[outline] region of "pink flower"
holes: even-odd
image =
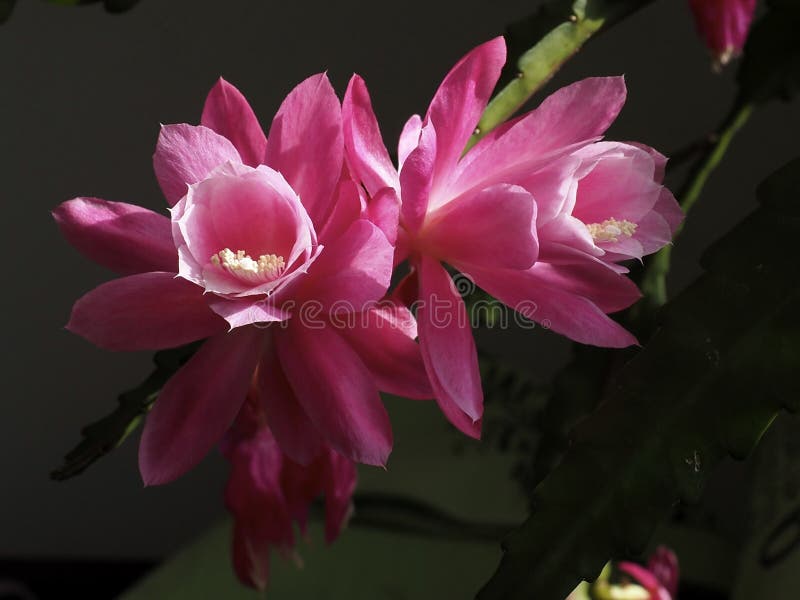
[[[383,466],[392,446],[391,427],[377,390],[415,398],[432,397],[416,342],[416,324],[408,310],[393,304],[375,304],[385,293],[391,277],[393,245],[371,218],[385,227],[398,202],[391,192],[366,202],[348,176],[343,160],[341,106],[325,74],[306,79],[287,96],[273,121],[267,140],[250,106],[237,89],[221,79],[208,96],[200,126],[170,125],[162,128],[154,158],[154,170],[171,209],[171,218],[132,205],[80,197],[60,205],[53,214],[67,239],[90,258],[126,276],[102,285],[77,301],[67,328],[101,347],[114,350],[161,349],[209,338],[192,358],[166,383],[145,425],[140,448],[140,467],[145,484],[167,483],[192,467],[221,439],[244,403],[254,372],[271,431],[284,453],[298,464],[309,465],[331,447],[351,460]]]
[[[698,31],[712,53],[717,64],[724,65],[728,63],[731,58],[739,54],[744,46],[754,16],[757,0],[689,0],[690,6],[693,13]]]
[[[231,471],[225,494],[226,505],[234,517],[233,542],[233,558],[234,568],[240,580],[247,585],[261,589],[265,588],[268,580],[270,555],[273,548],[285,555],[291,554],[295,545],[294,522],[305,534],[310,504],[320,495],[325,495],[325,536],[328,543],[335,540],[345,525],[352,510],[351,498],[356,485],[356,471],[354,463],[328,447],[324,447],[317,458],[307,465],[298,464],[285,455],[268,427],[263,405],[258,394],[253,392],[241,408],[236,420],[224,440],[223,451],[231,464]]]
[[[630,306],[641,295],[615,261],[650,253],[668,242],[679,219],[679,207],[662,185],[664,158],[650,149],[627,144],[596,144],[624,105],[626,90],[622,78],[590,78],[557,91],[537,108],[488,134],[468,152],[463,151],[493,91],[505,59],[505,42],[499,37],[474,49],[449,72],[434,96],[425,118],[411,117],[401,135],[398,149],[399,173],[389,161],[363,80],[353,77],[343,103],[345,143],[350,170],[371,195],[385,189],[396,190],[402,201],[395,264],[409,257],[413,273],[400,285],[398,296],[418,302],[417,316],[422,356],[440,408],[455,426],[469,435],[479,437],[483,405],[477,357],[465,307],[444,265],[455,267],[496,298],[534,320],[577,341],[602,346],[621,347],[636,343],[634,337],[606,315]]]
[[[648,561],[647,568],[631,562],[620,562],[616,564],[620,570],[634,578],[650,595],[651,600],[672,600],[677,596],[679,573],[678,559],[675,554],[665,546],[659,546]]]

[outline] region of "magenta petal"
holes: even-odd
[[[617,562],[617,568],[635,579],[641,586],[645,588],[650,595],[652,600],[671,600],[671,596],[661,585],[658,579],[647,569],[635,563],[625,561]]]
[[[386,464],[392,445],[392,436],[390,422],[370,373],[359,357],[330,325],[321,325],[314,328],[307,327],[293,319],[287,329],[276,332],[275,338],[282,367],[301,406],[319,431],[324,435],[330,445],[345,456],[357,462],[381,466]]]
[[[719,63],[725,64],[744,47],[755,12],[758,0],[690,0],[689,4],[694,16],[698,32]]]
[[[353,222],[361,217],[364,208],[363,191],[359,193],[359,186],[351,180],[343,178],[338,185],[336,192],[336,199],[331,212],[318,236],[320,244],[325,246],[342,235]]]
[[[534,227],[536,216],[536,205],[530,193],[517,185],[499,184],[475,194],[454,200],[428,215],[421,238],[428,252],[451,264],[474,264],[499,268],[528,269],[538,256],[538,244]]]
[[[361,181],[370,195],[385,187],[398,188],[399,184],[397,172],[392,163],[383,141],[377,120],[372,108],[370,97],[363,79],[357,75],[353,75],[348,86],[342,105],[342,114],[345,146],[350,169],[357,180]]]
[[[233,145],[229,140],[206,127],[178,124],[162,126],[153,160],[155,174],[168,203],[171,207],[186,194],[189,186],[206,178],[210,172],[223,163],[230,161],[237,163],[241,162],[241,158]]]
[[[232,559],[234,571],[241,582],[258,590],[265,590],[269,580],[271,545],[268,540],[262,539],[254,533],[251,523],[244,521],[237,521],[233,526]]]
[[[323,477],[323,486],[325,498],[325,538],[327,543],[331,543],[338,537],[346,523],[352,511],[352,496],[355,490],[357,481],[357,472],[353,462],[330,449],[327,454],[325,470]]]
[[[285,321],[291,317],[291,313],[279,307],[272,305],[268,298],[257,301],[248,298],[238,299],[231,299],[219,297],[214,298],[213,294],[208,303],[210,308],[217,314],[224,318],[232,329],[253,324],[267,324],[271,322]]]
[[[422,128],[418,144],[405,160],[400,174],[401,194],[401,213],[404,226],[411,231],[416,230],[421,224],[427,211],[434,167],[436,159],[436,133],[432,123],[428,123]]]
[[[538,108],[524,115],[512,123],[489,134],[467,153],[458,166],[457,180],[450,191],[456,194],[475,187],[480,188],[499,182],[520,179],[533,172],[545,162],[568,153],[601,136],[614,120],[623,106],[627,94],[623,77],[587,78],[560,89],[544,100]]]
[[[437,401],[450,420],[463,431],[464,420],[454,421],[452,414],[457,409],[466,414],[473,424],[482,418],[483,402],[476,347],[465,305],[446,270],[438,261],[423,255],[419,269],[420,295],[417,315],[421,352]]]
[[[198,351],[164,386],[146,421],[139,448],[139,463],[145,485],[156,485],[172,481],[192,468],[218,443],[235,418],[247,395],[263,342],[263,331],[253,328],[243,328],[230,333],[219,334],[206,341]]]
[[[141,207],[125,203],[107,201],[95,198],[76,198],[61,204],[53,211],[53,215],[62,233],[69,243],[90,259],[121,274],[131,274],[152,271],[177,271],[177,254],[173,243],[169,218]]]
[[[226,81],[220,78],[208,94],[204,106],[200,123],[231,141],[245,164],[255,167],[263,162],[267,141],[263,130],[255,114],[246,99],[238,89]]]
[[[411,152],[416,148],[419,143],[422,126],[422,120],[420,116],[415,114],[410,117],[405,124],[401,132],[398,143],[398,171],[401,169],[405,161]]]
[[[505,40],[501,37],[497,37],[473,49],[452,68],[443,81],[435,94],[428,111],[426,119],[433,123],[437,134],[436,161],[433,188],[446,184],[445,178],[449,177],[465,148],[486,106],[497,81],[506,58]]]
[[[203,290],[191,282],[178,278],[173,273],[149,272],[116,279],[101,285],[85,295],[75,303],[67,329],[85,338],[99,347],[110,350],[152,350],[175,347],[215,334],[225,329],[225,322],[210,310],[203,295]]]
[[[397,241],[400,209],[400,202],[395,190],[391,188],[384,188],[371,198],[367,206],[366,214],[368,219],[373,223],[383,232],[390,244],[394,245]]]
[[[344,234],[325,248],[295,292],[298,308],[302,309],[302,302],[312,303],[323,311],[356,312],[363,310],[365,306],[380,299],[389,287],[392,268],[393,248],[378,227],[362,218],[353,223]]]
[[[320,229],[330,211],[335,189],[341,174],[344,154],[340,103],[326,75],[322,73],[308,78],[292,90],[283,102],[272,123],[268,137],[265,163],[283,175],[301,199],[316,228]]]
[[[592,300],[560,287],[564,277],[552,278],[552,271],[538,267],[547,263],[539,263],[527,271],[502,270],[498,271],[473,271],[473,276],[477,285],[528,319],[578,342],[597,346],[619,348],[637,344],[636,338],[602,311]],[[608,295],[603,301],[620,303],[620,299]],[[622,281],[628,279],[614,273]],[[573,282],[574,287],[579,290],[577,283]]]
[[[257,391],[266,411],[267,420],[274,436],[284,453],[293,461],[302,465],[308,465],[323,452],[321,434],[314,426],[297,399],[286,378],[274,348],[274,343],[270,343],[265,348],[258,367],[257,378]]]
[[[417,327],[413,315],[406,307],[388,302],[384,302],[379,306],[355,315],[339,331],[360,357],[372,374],[378,389],[384,392],[413,399],[428,399],[434,396],[422,359],[419,346],[415,341]],[[335,326],[338,320],[332,317],[332,322]]]

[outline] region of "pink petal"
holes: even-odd
[[[423,255],[419,269],[420,294],[417,316],[422,357],[437,401],[453,424],[466,433],[464,425],[474,425],[481,418],[483,411],[483,401],[476,349],[466,308],[448,273],[438,261]],[[456,411],[464,413],[471,421],[452,418]]]
[[[233,144],[226,138],[203,126],[193,126],[185,124],[162,126],[153,160],[156,177],[169,205],[172,206],[186,194],[189,186],[206,178],[210,172],[220,165],[229,161],[240,164],[241,159]]]
[[[581,291],[580,286],[575,282],[563,289],[564,274],[557,271],[559,277],[553,277],[553,267],[541,268],[545,263],[538,263],[527,271],[500,270],[494,271],[472,271],[475,282],[483,289],[528,319],[578,342],[597,346],[619,348],[637,344],[635,337],[610,318],[590,299],[572,291]],[[614,298],[613,294],[597,300],[612,303],[622,303],[618,298]],[[623,275],[617,275],[622,281]]]
[[[274,344],[270,343],[265,347],[257,372],[257,390],[266,410],[267,420],[276,440],[285,454],[297,464],[308,465],[323,452],[322,437],[311,421],[298,401],[286,378],[274,348]]]
[[[575,173],[581,163],[580,158],[572,155],[556,160],[526,177],[520,179],[517,183],[532,195],[536,203],[536,219],[537,227],[543,227],[563,214],[570,214],[575,204],[578,183],[575,177]]]
[[[501,37],[497,37],[473,49],[452,68],[443,81],[435,94],[428,111],[426,119],[433,123],[437,133],[436,160],[433,189],[438,189],[445,184],[466,147],[467,142],[474,131],[492,93],[506,59],[505,40]]]
[[[177,254],[172,239],[169,218],[141,207],[125,203],[107,201],[95,198],[76,198],[63,203],[53,211],[53,215],[62,233],[69,243],[90,259],[121,274],[131,274],[152,271],[177,271]]]
[[[680,571],[678,559],[674,552],[665,546],[658,546],[648,560],[647,567],[650,572],[655,576],[664,588],[673,596],[677,595],[680,575]]]
[[[268,297],[257,301],[248,298],[240,299],[231,299],[220,297],[216,298],[212,295],[208,302],[210,308],[217,314],[226,320],[231,329],[254,324],[260,324],[265,325],[272,322],[280,322],[291,318],[291,312],[272,304]]]
[[[371,196],[384,187],[399,188],[398,172],[394,167],[382,139],[379,127],[366,86],[362,78],[354,74],[348,86],[342,105],[342,115],[345,147],[349,166],[355,178],[362,183]]]
[[[411,116],[405,124],[400,135],[398,145],[398,171],[401,169],[408,156],[419,144],[422,127],[422,120],[420,116],[415,114]]]
[[[436,159],[436,133],[432,123],[427,123],[421,130],[419,142],[415,149],[410,153],[404,162],[400,173],[401,197],[402,204],[401,213],[404,226],[413,232],[421,225],[428,208],[429,196]]]
[[[255,328],[243,328],[230,333],[219,334],[206,341],[198,351],[165,385],[146,421],[139,448],[139,466],[145,485],[163,484],[175,479],[195,466],[222,437],[235,418],[247,395],[263,342],[263,331]]]
[[[325,73],[308,78],[291,91],[282,104],[272,123],[268,137],[265,163],[281,173],[300,197],[315,226],[320,229],[330,211],[335,189],[341,174],[344,154],[342,130],[341,105]]]
[[[622,561],[617,563],[617,568],[631,576],[642,586],[647,590],[653,600],[660,600],[665,599],[669,600],[671,596],[661,585],[655,575],[645,568],[637,564],[630,562]]]
[[[380,299],[385,293],[390,282],[392,267],[393,249],[384,235],[375,225],[361,218],[352,224],[343,235],[324,248],[304,280],[298,284],[294,297],[300,308],[305,300],[324,311],[334,310],[347,312],[360,311],[367,305]]]
[[[415,319],[407,308],[387,301],[356,315],[351,319],[342,320],[342,326],[338,331],[356,352],[372,374],[378,389],[384,392],[413,399],[428,399],[434,396],[425,369],[418,344],[414,340],[417,336]],[[332,317],[332,324],[337,325],[339,319]]]
[[[698,32],[701,36],[718,61],[724,64],[734,55],[739,53],[744,46],[755,12],[758,0],[690,0],[690,7],[694,15]]]
[[[364,202],[359,191],[359,186],[349,178],[343,178],[338,185],[336,192],[336,199],[332,210],[319,234],[319,240],[323,247],[341,236],[354,221],[360,218],[364,208]]]
[[[267,141],[263,130],[256,116],[246,99],[238,89],[226,81],[220,78],[208,94],[204,106],[200,123],[231,141],[245,164],[255,167],[263,162]]]
[[[662,188],[659,198],[654,207],[654,211],[658,213],[667,223],[673,236],[685,218],[684,212],[671,192],[666,188]]]
[[[268,541],[260,539],[254,533],[252,525],[246,521],[236,521],[233,528],[232,559],[234,571],[241,582],[258,590],[265,590],[269,581],[271,545]]]
[[[478,193],[452,201],[428,215],[420,239],[427,252],[447,262],[465,265],[493,266],[497,268],[528,269],[538,256],[538,244],[535,230],[536,206],[532,195],[521,187],[507,184],[499,184]]]
[[[311,221],[299,198],[281,175],[267,166],[262,165],[254,169],[238,163],[216,171],[203,181],[191,187],[186,195],[173,209],[173,234],[180,256],[179,271],[180,275],[201,285],[208,291],[223,294],[250,296],[272,292],[309,261],[317,241]],[[211,262],[210,258],[225,248],[244,251],[254,258],[272,254],[282,257],[286,263],[282,276],[267,281],[245,277],[239,277]]]
[[[395,190],[391,188],[384,188],[371,198],[367,205],[366,216],[373,223],[383,232],[390,244],[394,245],[397,239],[398,233],[400,206],[400,202]]]
[[[276,332],[275,338],[282,367],[300,404],[318,430],[324,435],[331,446],[345,456],[357,462],[381,466],[386,464],[392,445],[392,436],[390,422],[370,373],[359,357],[331,326],[308,327],[293,319],[286,329]]]
[[[565,155],[602,135],[614,120],[623,106],[627,94],[623,77],[606,77],[585,79],[557,91],[542,102],[538,108],[526,114],[508,126],[492,132],[467,153],[458,166],[457,180],[450,189],[451,196],[475,187],[481,188],[499,182],[516,182],[517,178],[525,176],[558,156]]]
[[[119,278],[101,285],[85,295],[75,303],[67,329],[85,338],[99,347],[110,350],[152,350],[175,347],[215,334],[225,329],[225,322],[210,310],[203,295],[203,290],[191,282],[178,278],[173,273],[151,272]]]
[[[325,498],[325,538],[327,543],[332,543],[338,537],[352,512],[352,496],[355,490],[357,482],[357,472],[353,462],[333,450],[329,450],[326,457],[326,467],[324,471],[323,483]]]

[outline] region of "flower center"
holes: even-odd
[[[588,230],[593,239],[596,243],[605,242],[610,242],[614,243],[618,242],[621,237],[628,238],[634,234],[637,228],[637,224],[627,220],[618,220],[613,218],[609,218],[600,223],[585,224]]]
[[[233,275],[253,281],[261,281],[272,280],[278,277],[285,267],[285,261],[283,257],[275,254],[261,255],[256,261],[243,250],[239,250],[235,253],[226,247],[210,258],[211,263],[215,266],[221,267]]]

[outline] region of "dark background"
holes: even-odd
[[[220,75],[237,85],[251,102],[266,129],[284,94],[306,76],[326,69],[341,95],[353,70],[366,78],[388,147],[392,148],[407,116],[423,111],[446,70],[472,46],[502,32],[506,24],[531,12],[539,3],[534,0],[487,0],[376,2],[317,2],[144,0],[128,14],[108,15],[98,6],[71,8],[20,0],[10,20],[0,28],[0,145],[3,188],[4,292],[0,474],[0,558],[68,558],[156,560],[175,550],[223,513],[224,462],[216,455],[175,484],[144,490],[137,472],[135,439],[76,479],[63,483],[48,481],[48,473],[77,441],[80,427],[112,410],[117,393],[138,383],[150,369],[149,354],[123,355],[101,351],[62,329],[74,300],[110,275],[77,254],[60,237],[48,212],[60,202],[79,195],[126,201],[159,210],[165,206],[152,173],[151,158],[160,123],[197,122],[206,92]],[[734,94],[733,68],[720,75],[711,74],[707,53],[696,37],[686,1],[662,0],[594,41],[555,78],[558,85],[591,75],[626,74],[629,102],[608,137],[645,142],[668,154],[716,127]],[[752,208],[755,185],[768,174],[797,154],[798,107],[774,103],[756,113],[713,178],[677,246],[672,287],[678,289],[700,272],[695,262],[699,252]],[[557,361],[563,346],[550,335],[538,331],[494,340],[514,360],[545,376]]]

